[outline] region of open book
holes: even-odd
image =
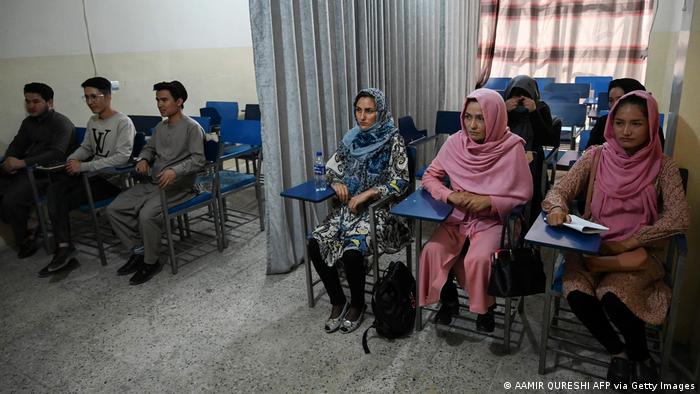
[[[563,223],[564,226],[571,228],[585,234],[598,234],[609,230],[609,228],[593,222],[584,219],[575,215],[569,214],[571,221],[570,223]]]

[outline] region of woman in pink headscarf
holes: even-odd
[[[488,89],[477,89],[467,97],[461,115],[462,131],[450,136],[428,168],[422,180],[423,187],[435,198],[455,206],[452,213],[436,230],[424,248],[420,260],[419,304],[423,306],[436,303],[440,298],[443,306],[438,316],[447,315],[437,320],[449,323],[452,314],[458,310],[456,292],[447,291],[450,295],[450,299],[441,298],[440,294],[444,284],[450,287],[452,280],[448,281],[448,274],[452,268],[458,282],[469,294],[469,310],[478,314],[476,325],[478,330],[489,332],[494,330],[494,298],[486,293],[489,281],[491,256],[499,245],[503,221],[515,206],[525,204],[532,196],[533,191],[532,180],[524,148],[524,140],[508,130],[507,123],[508,119],[505,104],[499,93]],[[466,255],[462,258],[461,252],[468,239],[470,244]],[[450,187],[446,187],[442,181],[449,176]]]
[[[615,383],[649,383],[658,381],[658,373],[647,348],[645,324],[659,325],[664,321],[670,301],[670,290],[663,281],[665,271],[662,263],[664,238],[687,231],[689,215],[678,168],[673,160],[663,154],[659,137],[659,115],[657,103],[648,92],[637,90],[626,94],[613,106],[606,122],[604,134],[607,143],[588,151],[550,192],[542,204],[549,225],[559,225],[568,219],[568,203],[577,196],[591,195],[588,219],[608,227],[609,231],[602,233],[601,255],[617,255],[643,246],[649,256],[639,270],[618,272],[591,272],[579,254],[567,254],[562,288],[572,310],[594,336],[612,356],[608,372],[608,380]],[[592,192],[586,190],[597,157],[597,162]],[[624,338],[624,343],[609,322],[615,325]]]

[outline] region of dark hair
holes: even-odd
[[[24,85],[24,93],[32,93],[39,94],[43,100],[48,101],[54,99],[54,93],[53,89],[49,86],[43,83],[35,82],[31,82],[31,83]]]
[[[625,105],[634,105],[638,106],[646,119],[648,119],[648,109],[646,100],[643,98],[635,95],[631,95],[620,99],[617,103],[615,111],[616,112]]]
[[[358,102],[360,98],[366,97],[371,98],[375,103],[375,107],[376,105],[376,100],[374,96],[368,92],[362,91],[359,93],[358,93],[354,100],[353,104],[353,108],[356,107],[357,103]]]
[[[614,88],[619,88],[626,93],[637,90],[646,90],[645,86],[638,81],[634,79],[630,78],[621,78],[613,80],[609,83],[608,89],[608,93]]]
[[[103,77],[93,77],[84,81],[81,85],[82,88],[91,87],[96,89],[106,96],[111,95],[111,82],[107,79]]]
[[[188,94],[183,84],[176,80],[174,80],[170,82],[165,82],[165,81],[154,84],[153,89],[155,91],[165,90],[169,91],[172,96],[174,100],[183,99],[183,104],[180,108],[184,108],[184,102],[188,99]]]

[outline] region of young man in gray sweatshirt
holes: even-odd
[[[193,186],[198,172],[202,170],[205,162],[203,146],[204,131],[200,125],[182,112],[187,98],[187,90],[179,81],[155,83],[156,100],[161,116],[168,118],[157,125],[153,135],[141,152],[135,171],[149,179],[123,192],[108,206],[107,211],[112,227],[126,249],[132,253],[127,262],[116,271],[120,276],[134,273],[129,284],[136,285],[149,281],[162,267],[158,260],[160,252],[162,217],[160,195],[160,189],[165,189],[168,205],[173,206],[186,201],[194,195]]]
[[[134,125],[128,116],[111,108],[111,82],[104,77],[93,77],[83,82],[84,98],[93,114],[87,122],[86,133],[81,145],[74,152],[68,156],[64,174],[60,179],[49,186],[47,193],[47,204],[53,227],[56,247],[52,261],[38,273],[40,277],[48,276],[66,266],[77,251],[71,242],[69,212],[74,209],[88,202],[85,188],[81,176],[82,172],[96,172],[105,168],[126,165],[132,153],[135,131]],[[97,201],[114,197],[121,192],[118,178],[98,174],[89,178],[93,199]]]

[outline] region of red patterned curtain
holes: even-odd
[[[481,69],[476,82],[480,86],[490,77],[510,77],[522,74],[541,77],[555,77],[558,82],[573,82],[575,75],[605,75],[617,78],[628,77],[644,80],[649,39],[655,10],[655,0],[552,0],[548,1],[512,0],[481,0],[480,44],[478,54]]]

